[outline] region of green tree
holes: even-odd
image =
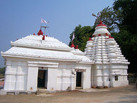
[[[113,7],[113,8],[115,11],[119,11],[119,16],[118,14],[117,19],[119,23],[119,27],[120,31],[117,36],[119,36],[119,38],[116,38],[116,39],[120,45],[123,53],[130,62],[129,68],[129,72],[136,72],[137,74],[137,57],[136,59],[137,55],[137,16],[136,18],[137,12],[137,0],[115,0]]]
[[[137,16],[136,18],[137,12],[137,0],[115,0],[114,5],[113,3],[113,8],[115,11],[119,11],[119,17],[122,17],[118,19],[120,26],[119,24],[120,28],[121,29],[125,29],[131,33],[133,33],[130,35],[136,35],[137,31]]]
[[[1,68],[0,69],[0,74],[3,74],[4,76],[5,72],[5,67]]]
[[[72,36],[74,32],[75,37],[74,41],[73,39],[74,45],[78,45],[80,50],[84,51],[86,44],[86,43],[91,35],[94,31],[93,27],[89,26],[84,26],[83,28],[80,24],[79,26],[75,27],[74,31],[70,34],[70,41],[69,46],[71,46],[72,42]]]
[[[108,6],[109,7],[104,8],[102,11],[98,12],[98,16],[96,20],[95,21],[94,26],[97,26],[99,24],[100,20],[103,21],[104,24],[107,25],[108,29],[111,33],[118,32],[119,30],[119,26],[118,28],[119,23],[117,19],[119,18],[117,18],[119,14],[119,11],[115,11],[113,8]]]
[[[115,33],[111,35],[115,38],[115,39],[119,45],[121,49],[122,53],[130,63],[128,71],[133,73],[137,73],[137,64],[136,66],[137,62],[137,57],[136,59],[137,55],[137,36],[132,36],[131,33],[126,30],[122,30],[118,33]]]

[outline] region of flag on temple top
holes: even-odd
[[[42,18],[41,19],[41,23],[43,23],[47,24],[47,21]]]
[[[75,38],[74,32],[72,36],[72,42]]]

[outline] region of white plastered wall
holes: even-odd
[[[103,64],[95,64],[91,67],[93,67],[92,70],[91,74],[92,72],[91,78],[92,82],[92,86],[105,86],[110,87],[110,72],[109,65],[105,64],[107,65]]]
[[[34,92],[38,91],[37,90],[37,83],[38,71],[38,67],[29,66],[28,68],[28,72],[27,85],[27,91]]]
[[[39,67],[46,67],[48,70],[48,75],[47,90],[50,91],[54,91],[59,90],[63,91],[68,90],[75,90],[76,88],[76,73],[75,69],[83,69],[86,71],[82,73],[82,89],[91,88],[91,77],[90,79],[91,73],[91,66],[90,64],[86,64],[69,62],[59,62],[59,66],[57,62],[51,62],[34,60],[24,59],[19,59],[7,58],[6,61],[6,66],[5,81],[4,90],[11,91],[11,90],[16,91],[32,92],[36,92],[37,91],[38,75],[38,71]]]
[[[47,86],[47,90],[50,91],[56,91],[56,79],[58,63],[56,62],[42,61],[28,61],[28,77],[27,90],[32,92],[36,92],[38,87],[38,73],[39,67],[46,68],[46,70],[48,70]]]
[[[57,83],[56,85],[57,81],[57,69],[52,68],[48,68],[48,77],[47,90],[50,91],[56,91],[57,89]]]
[[[65,91],[66,90],[74,90],[75,88],[75,74],[71,73],[75,70],[73,69],[75,65],[73,63],[61,62],[60,61],[59,66],[56,73],[57,73],[57,90]]]
[[[107,65],[102,64],[104,65],[98,64],[94,65],[93,64],[91,79],[93,84],[91,85],[94,86],[100,86],[115,87],[124,86],[128,85],[127,74],[128,76],[127,72],[128,66],[127,64],[105,64]],[[115,80],[115,76],[117,75],[118,76],[118,80]]]
[[[91,88],[91,67],[87,67],[86,72],[83,72],[83,89],[86,89]]]
[[[76,67],[74,68],[77,69],[83,69],[86,71],[82,72],[82,88],[85,89],[91,88],[91,64],[89,64],[77,63]],[[75,77],[75,89],[76,87],[76,75]]]
[[[28,92],[35,92],[37,91],[38,69],[40,67],[45,67],[47,68],[48,66],[48,74],[50,74],[48,78],[50,78],[48,84],[48,88],[46,89],[51,90],[56,90],[56,86],[55,83],[56,85],[55,79],[56,81],[56,73],[58,65],[56,62],[49,62],[43,61],[31,60],[31,61],[28,59],[22,59],[6,58],[6,68],[5,77],[4,90],[6,91],[10,91],[17,92],[15,91]],[[51,89],[52,88],[54,89]]]
[[[17,60],[7,58],[6,61],[6,68],[5,77],[4,90],[8,91],[8,90],[12,91],[16,90],[17,91],[26,91],[27,89],[26,85],[27,83],[27,73],[28,75],[27,71],[28,73],[27,66],[27,62],[19,59],[18,60],[16,59]]]
[[[109,67],[111,67],[111,86],[114,87],[125,86],[129,84],[127,77],[128,76],[127,72],[128,66],[127,64],[113,64]],[[115,76],[117,75],[118,76],[118,80],[115,80]]]
[[[76,88],[76,73],[75,69],[85,69],[85,72],[82,73],[82,87],[83,89],[90,88],[91,88],[91,77],[90,79],[91,73],[91,65],[79,64],[78,62],[77,64],[71,63],[61,62],[60,61],[59,66],[56,72],[57,74],[57,82],[56,87],[57,85],[57,90],[65,91],[66,90],[75,90]]]

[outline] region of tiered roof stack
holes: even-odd
[[[110,36],[112,35],[110,33],[107,29],[107,26],[105,25],[101,22],[100,23],[95,29],[95,32],[93,33],[92,38],[89,38],[89,42],[88,40],[85,51],[87,56],[92,60],[96,63],[94,64],[103,64],[116,63],[120,63],[129,64],[129,63],[122,54],[118,44],[116,42],[114,38]]]

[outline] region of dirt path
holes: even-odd
[[[137,103],[137,89],[134,88],[134,86],[126,86],[128,87],[112,88],[108,89],[104,91],[105,90],[99,89],[98,88],[97,92],[80,92],[76,91],[70,92],[63,92],[50,94],[44,95],[14,95],[10,95],[0,96],[0,103]]]

